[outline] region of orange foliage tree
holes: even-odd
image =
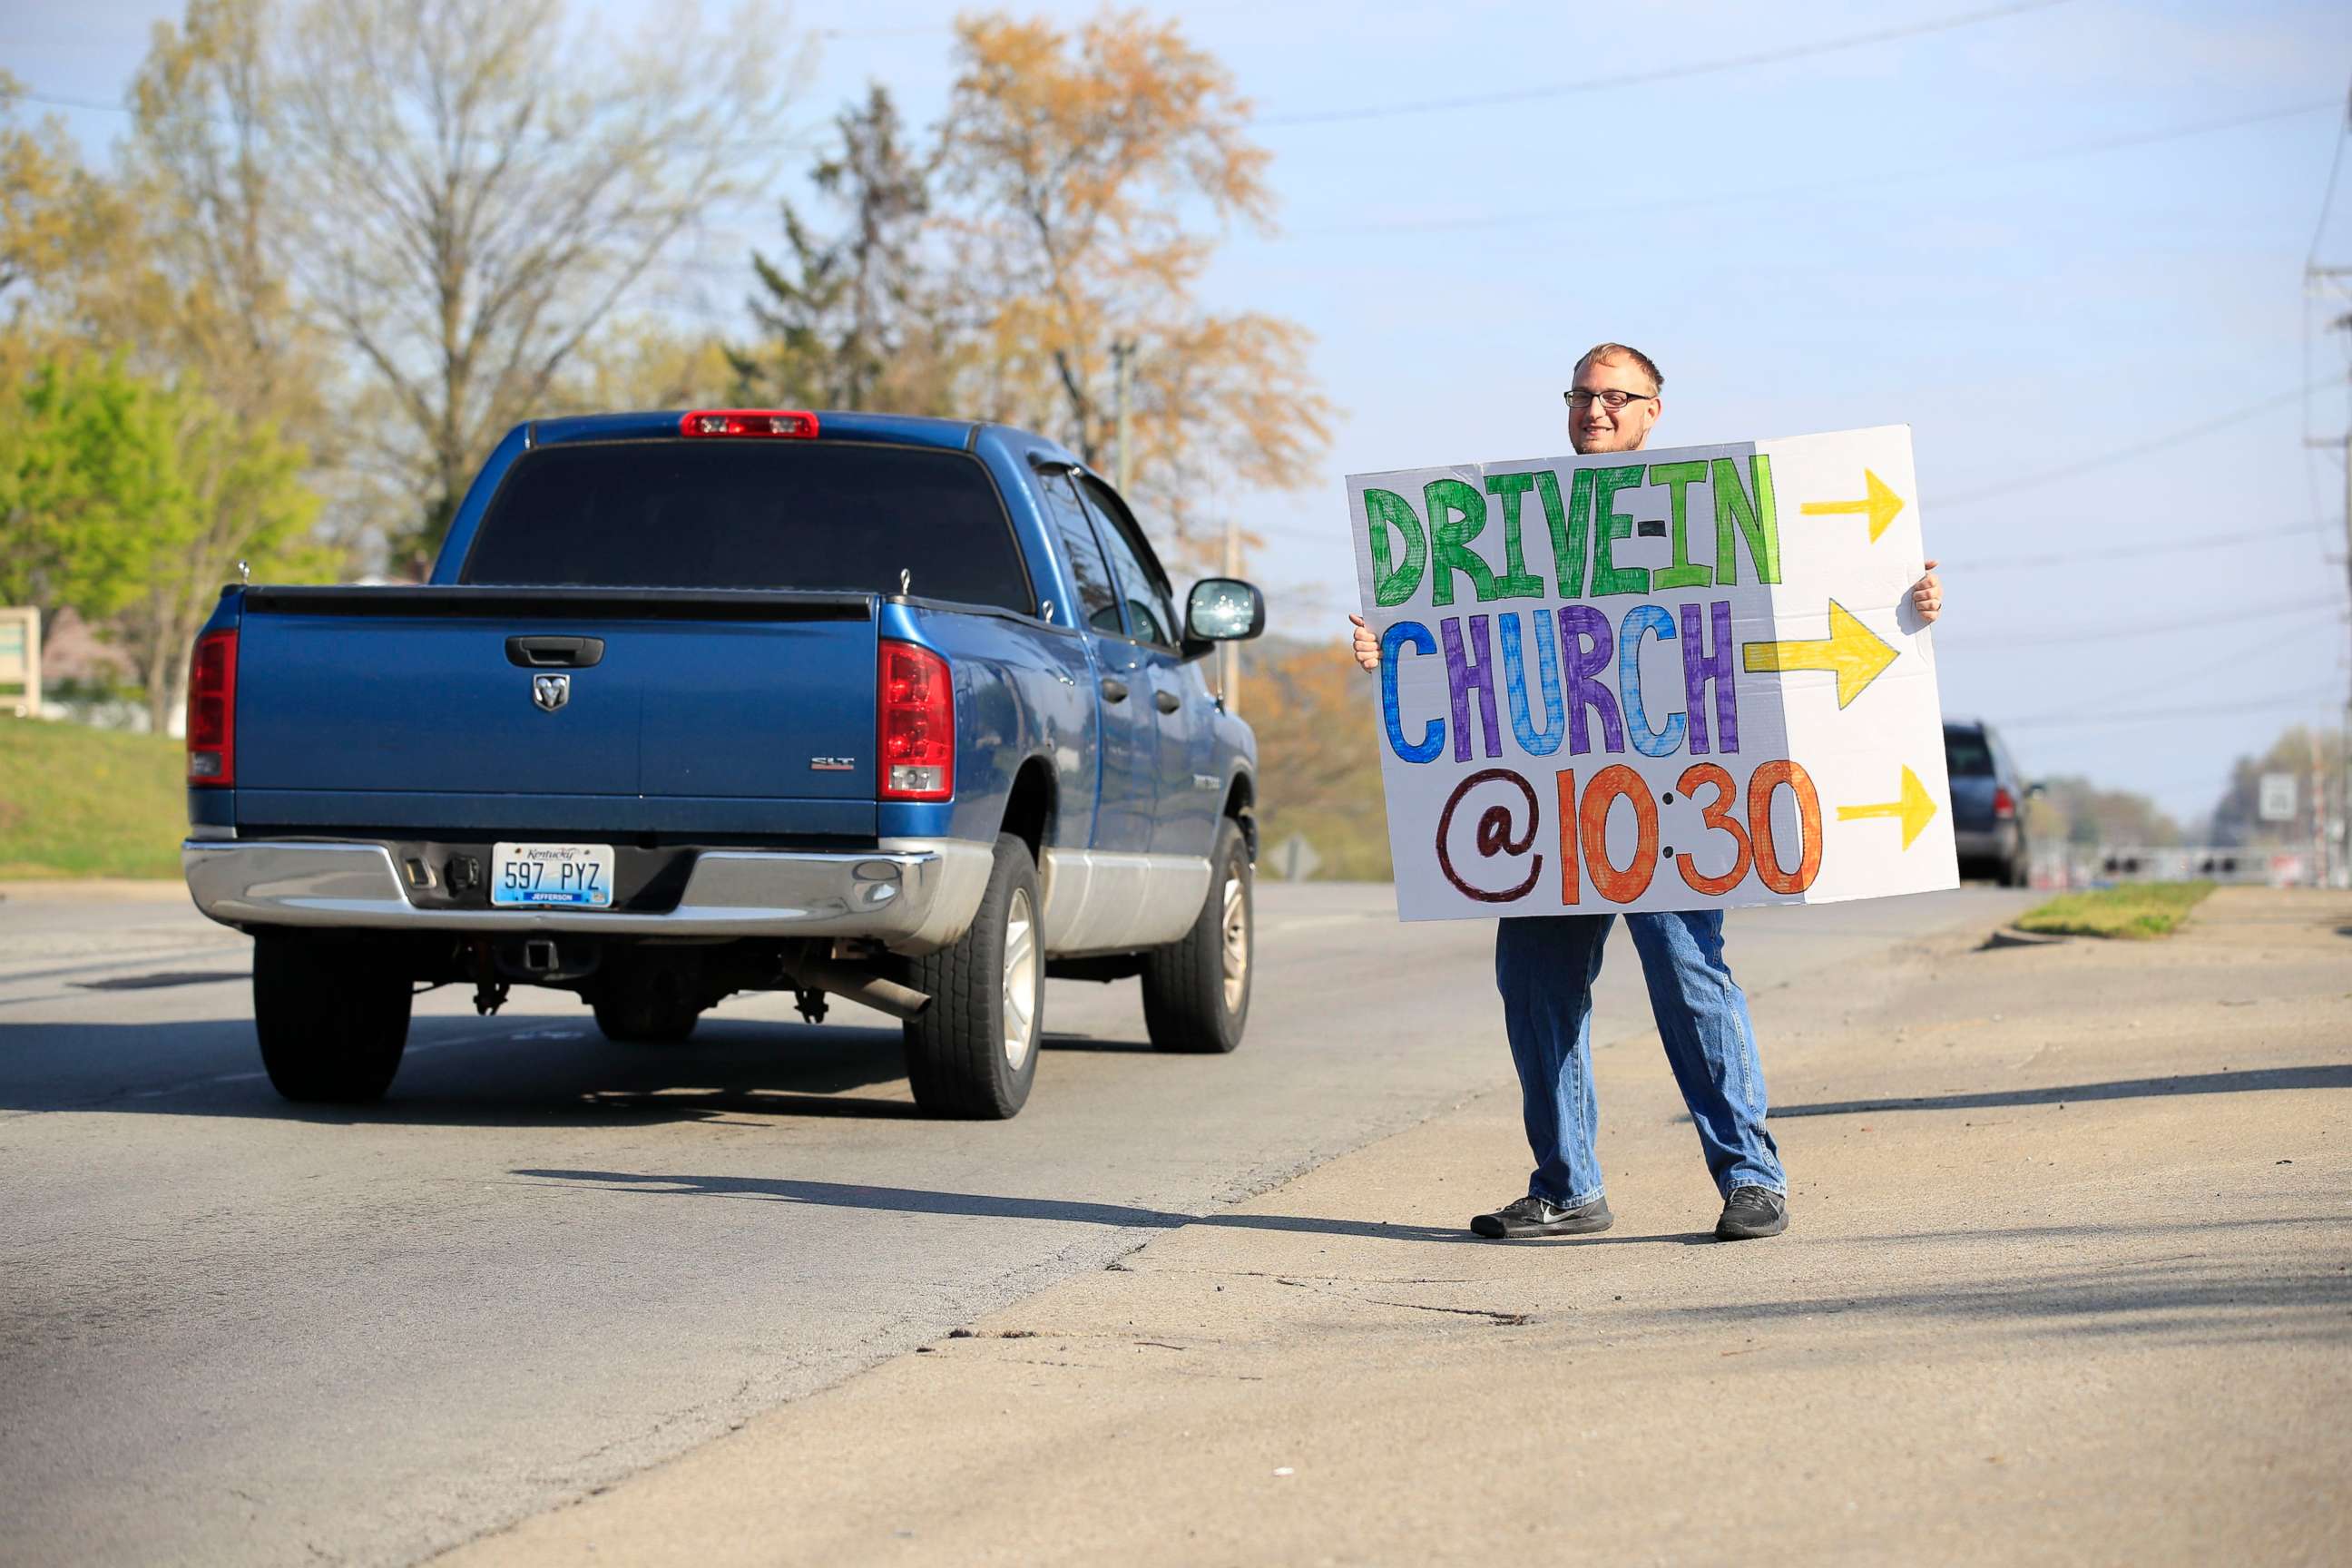
[[[1237,222],[1269,229],[1273,202],[1264,176],[1268,155],[1245,136],[1250,109],[1222,64],[1185,41],[1177,26],[1134,13],[1107,12],[1070,33],[1045,21],[969,16],[958,24],[959,63],[940,162],[965,305],[983,342],[977,396],[1001,417],[1053,433],[1092,464],[1109,468],[1116,441],[1113,342],[1132,341],[1129,482],[1139,500],[1173,520],[1178,554],[1204,557],[1209,530],[1223,524],[1206,496],[1222,482],[1297,489],[1328,440],[1328,408],[1307,366],[1310,335],[1297,323],[1260,312],[1212,313],[1194,293],[1223,230]]]
[[[1286,641],[1251,647],[1247,666],[1248,716],[1259,742],[1260,814],[1265,845],[1271,849],[1294,831],[1306,837],[1321,858],[1320,877],[1385,881],[1391,870],[1378,738],[1377,682],[1362,674],[1343,643],[1317,645]]]

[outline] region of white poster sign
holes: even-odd
[[[2296,782],[2294,774],[2286,773],[2267,773],[2259,776],[2258,819],[2265,823],[2291,823],[2298,816]]]
[[[1346,481],[1364,616],[1381,643],[1381,753],[1399,907],[1405,919],[1471,918],[1824,901],[1956,887],[1957,871],[1932,645],[1907,600],[1924,559],[1908,430],[1896,426],[1751,443],[1352,475]]]

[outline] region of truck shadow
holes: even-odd
[[[559,1016],[485,1020],[441,1016],[417,1018],[400,1073],[384,1100],[367,1106],[302,1105],[280,1099],[263,1074],[249,1021],[104,1025],[0,1024],[0,1114],[67,1111],[236,1117],[337,1124],[586,1126],[793,1116],[914,1119],[919,1114],[905,1095],[903,1054],[898,1029],[709,1018],[688,1041],[674,1046],[627,1046],[605,1041],[590,1020]],[[893,1094],[859,1093],[884,1085]]]
[[[1491,1247],[1499,1244],[1474,1237],[1459,1225],[1440,1226],[1227,1210],[1202,1215],[1067,1199],[979,1194],[783,1178],[672,1174],[525,1166],[509,1171],[511,1176],[535,1184],[647,1196],[713,1198],[977,1219],[1043,1221],[1119,1229],[1160,1230],[1202,1226]],[[1715,1240],[1708,1233],[1560,1238],[1562,1244],[1710,1244]]]

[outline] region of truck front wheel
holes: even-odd
[[[372,1103],[383,1097],[400,1067],[410,1022],[414,986],[406,974],[384,963],[359,943],[261,935],[255,942],[253,984],[256,1026],[264,1067],[274,1088],[286,1099],[299,1102]]]
[[[1252,869],[1240,825],[1230,817],[1221,820],[1211,859],[1212,872],[1208,892],[1192,930],[1181,941],[1146,952],[1142,978],[1146,1030],[1154,1047],[1164,1052],[1222,1054],[1233,1051],[1241,1042],[1248,1009],[1254,955],[1254,908]]]
[[[979,910],[965,935],[946,950],[906,961],[906,983],[930,994],[929,1005],[903,1026],[905,1052],[913,1096],[920,1109],[934,1116],[971,1120],[1007,1120],[1021,1110],[1034,1083],[1041,1033],[1045,972],[1037,871],[1029,847],[1017,836],[1000,835],[994,847],[992,869]]]

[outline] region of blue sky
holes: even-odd
[[[1339,479],[1345,472],[1566,451],[1559,392],[1579,351],[1601,337],[1641,344],[1667,374],[1663,446],[1907,422],[1914,427],[1925,531],[1950,582],[1938,649],[1946,710],[2003,724],[2030,773],[2084,773],[2201,818],[2233,758],[2296,721],[2335,722],[2352,675],[2346,625],[2342,464],[2305,442],[2346,428],[2346,342],[2304,289],[2352,67],[2352,11],[2335,4],[2208,5],[1930,0],[1767,7],[1685,0],[1584,7],[1512,0],[1341,4],[1199,0],[1180,14],[1259,107],[1283,232],[1234,235],[1210,278],[1210,304],[1286,313],[1317,333],[1316,367],[1342,414],[1325,470],[1299,492],[1224,498],[1268,542],[1252,567],[1275,597],[1275,630],[1314,637],[1335,626],[1356,592]],[[803,0],[794,19],[816,42],[796,119],[810,132],[874,78],[921,121],[944,103],[952,5],[929,0]],[[39,92],[116,100],[170,3],[89,0],[64,8],[5,0],[0,62]],[[1661,80],[1419,113],[1397,108],[1753,58],[1975,14],[1967,26]],[[761,214],[696,246],[709,299],[731,308],[742,246],[774,240]],[[2319,261],[2352,267],[2352,170],[2315,244]],[[66,121],[93,148],[120,132],[120,116],[69,110]],[[604,13],[635,23],[652,5],[608,0]],[[1093,7],[1055,3],[1024,9],[1076,19]],[[1378,107],[1382,118],[1314,120]]]

